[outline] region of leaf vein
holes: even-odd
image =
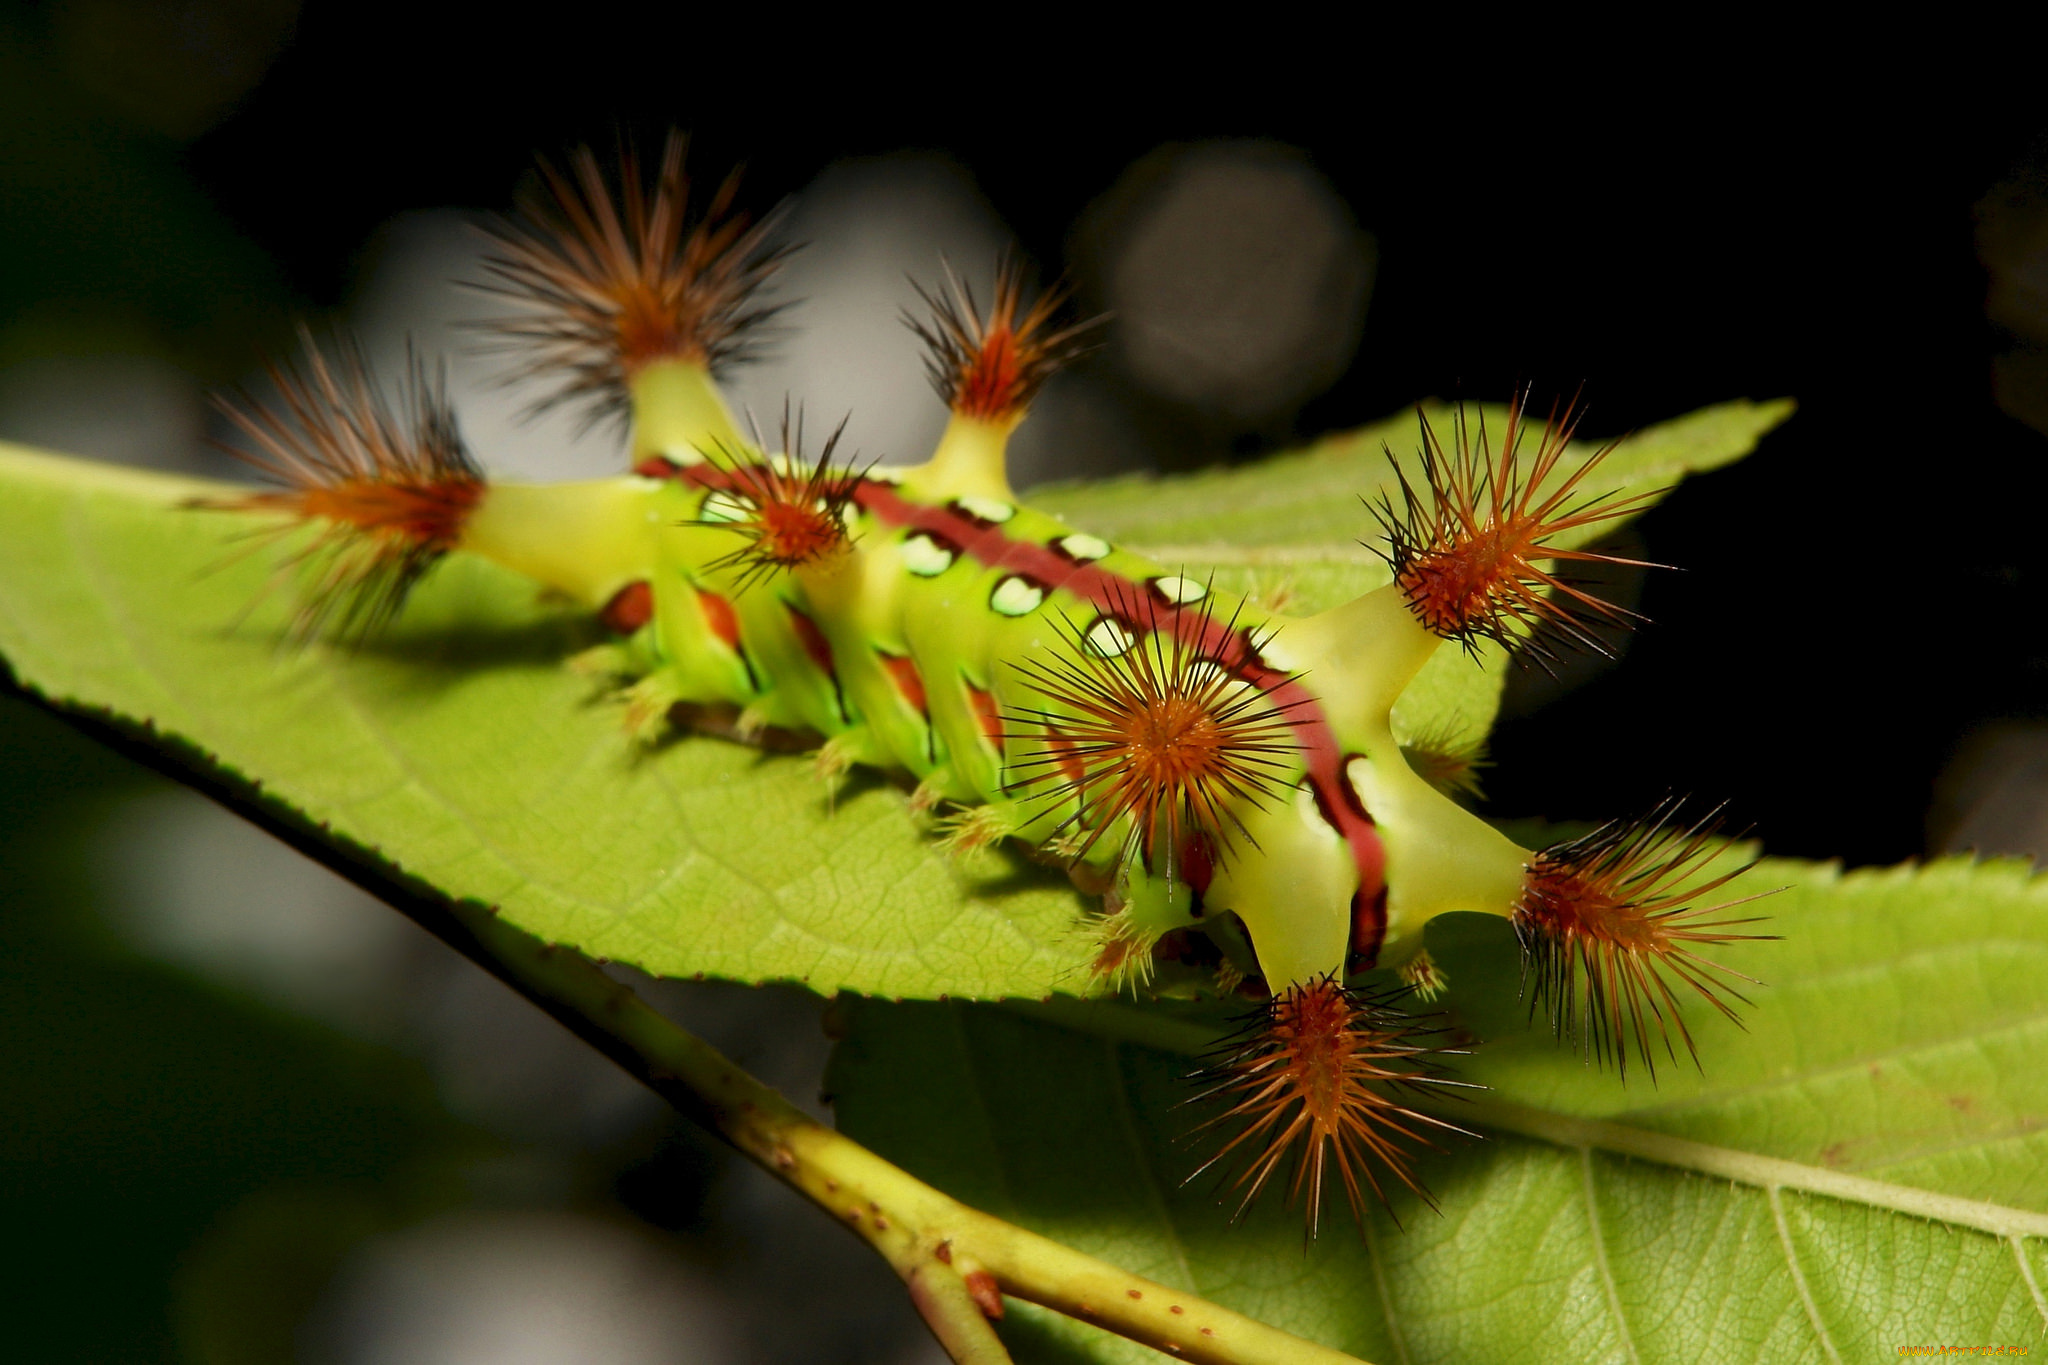
[[[1632,1362],[1640,1362],[1640,1357],[1620,1297],[1606,1250],[1603,1225],[1598,1207],[1594,1176],[1592,1147],[1582,1146],[1578,1149],[1581,1159],[1582,1191],[1586,1207],[1595,1265],[1628,1359]]]
[[[2044,1300],[2043,1293],[2027,1257],[2023,1238],[2016,1234],[2007,1239],[2014,1253],[2022,1279],[2029,1292],[2038,1315],[2042,1318],[2044,1331],[2048,1331],[2048,1300]]]
[[[1772,1184],[1766,1191],[1784,1257],[1798,1296],[1822,1348],[1828,1359],[1840,1365],[1841,1359],[1820,1316],[1819,1310],[1798,1260],[1784,1208],[1781,1187]]]

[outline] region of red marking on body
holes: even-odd
[[[1062,776],[1070,788],[1078,791],[1083,789],[1087,778],[1087,768],[1077,751],[1076,745],[1069,739],[1048,729],[1040,737],[1048,752],[1054,756]]]
[[[895,655],[877,649],[876,654],[894,684],[909,705],[921,715],[928,715],[928,699],[922,678],[914,662],[906,655]]]
[[[785,607],[794,632],[812,663],[829,677],[837,678],[830,643],[811,617],[793,607]]]
[[[885,527],[924,531],[960,548],[960,552],[984,565],[1020,572],[1052,590],[1066,591],[1140,632],[1150,628],[1168,633],[1265,693],[1276,708],[1289,717],[1320,812],[1347,842],[1359,879],[1358,902],[1366,911],[1354,928],[1354,951],[1371,966],[1384,939],[1385,849],[1370,815],[1362,810],[1344,772],[1345,756],[1320,701],[1297,679],[1264,663],[1244,634],[1200,609],[1148,601],[1146,587],[1094,563],[1078,564],[1053,548],[1007,537],[1000,526],[983,527],[959,512],[908,501],[893,484],[865,479],[854,488],[853,501]],[[665,475],[703,487],[730,488],[730,474],[708,465],[696,465]],[[1000,745],[1000,721],[983,720],[984,732],[994,725],[992,742]],[[1138,603],[1147,604],[1142,622],[1132,613]]]
[[[1375,896],[1367,899],[1362,890],[1352,897],[1350,948],[1354,960],[1352,970],[1367,970],[1373,965],[1385,935],[1387,893],[1383,884]]]
[[[983,735],[991,745],[1000,752],[1005,732],[998,705],[992,693],[976,687],[962,680],[971,711]]]
[[[630,635],[646,625],[653,615],[654,605],[651,585],[645,580],[635,580],[621,588],[614,594],[600,611],[600,618],[605,628],[616,634]]]
[[[740,652],[740,632],[736,614],[729,601],[721,596],[699,589],[696,594],[699,606],[711,634],[728,648],[736,653]]]
[[[1205,894],[1213,879],[1216,857],[1214,841],[1207,831],[1196,829],[1183,843],[1180,859],[1181,875],[1197,896]]]

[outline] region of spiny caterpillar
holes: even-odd
[[[951,849],[1017,840],[1102,898],[1093,970],[1102,989],[1142,986],[1169,951],[1214,964],[1219,992],[1261,999],[1259,1016],[1211,1077],[1247,1203],[1293,1156],[1291,1190],[1315,1221],[1330,1182],[1359,1210],[1386,1173],[1421,1193],[1404,1153],[1452,1126],[1400,1098],[1445,1086],[1430,1022],[1347,983],[1365,969],[1389,967],[1425,1002],[1444,985],[1422,942],[1425,925],[1452,910],[1506,916],[1522,943],[1533,1006],[1596,1059],[1653,1066],[1653,1043],[1693,1046],[1672,987],[1680,983],[1732,1018],[1740,975],[1695,951],[1753,936],[1706,898],[1728,879],[1706,873],[1718,844],[1670,807],[1541,852],[1522,848],[1445,794],[1470,776],[1454,762],[1411,763],[1391,730],[1392,705],[1444,641],[1530,646],[1533,628],[1597,649],[1587,626],[1626,614],[1555,575],[1555,561],[1608,559],[1554,539],[1633,513],[1644,500],[1584,495],[1578,485],[1604,454],[1560,474],[1577,411],[1562,404],[1535,433],[1519,401],[1497,435],[1460,416],[1446,438],[1423,423],[1419,473],[1373,507],[1394,582],[1320,615],[1292,618],[1141,558],[1020,504],[1005,476],[1005,445],[1048,377],[1090,342],[1088,326],[1061,324],[1058,290],[1027,306],[1021,271],[1002,266],[987,311],[951,273],[913,325],[952,417],[930,459],[911,467],[857,467],[838,458],[838,433],[807,454],[800,415],[785,414],[775,441],[741,433],[712,377],[751,342],[781,250],[732,209],[732,181],[692,216],[678,137],[646,180],[629,156],[614,183],[587,151],[543,177],[521,223],[498,226],[488,288],[517,310],[483,326],[562,402],[630,419],[631,473],[543,487],[486,481],[460,439],[445,398],[416,359],[394,407],[354,350],[273,369],[277,400],[229,406],[258,463],[286,486],[210,504],[279,516],[307,588],[293,628],[299,636],[358,636],[387,620],[440,557],[459,550],[513,569],[593,610],[614,638],[570,662],[616,685],[631,736],[651,742],[679,721],[754,742],[809,737],[827,779],[858,765],[905,776]]]

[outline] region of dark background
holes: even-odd
[[[1651,620],[1619,666],[1500,729],[1487,788],[1495,813],[1583,819],[1638,811],[1669,790],[1720,800],[1775,853],[1877,864],[1921,856],[1938,772],[1986,722],[2038,719],[2048,697],[2040,634],[2048,457],[2036,347],[2048,339],[2048,236],[2039,169],[2047,118],[2013,71],[1945,54],[1946,34],[1886,60],[1742,34],[1700,35],[1616,55],[1596,33],[1539,45],[1528,34],[1336,35],[1272,16],[1208,50],[1106,40],[1071,15],[1018,14],[997,29],[821,32],[792,12],[577,8],[558,19],[452,19],[426,6],[246,3],[11,9],[0,29],[0,363],[97,348],[147,349],[217,384],[284,344],[292,316],[338,305],[377,226],[410,207],[502,208],[536,151],[686,127],[700,168],[746,163],[745,200],[765,210],[837,160],[923,147],[955,157],[1048,275],[1064,267],[1077,221],[1132,163],[1163,144],[1258,137],[1302,149],[1378,242],[1378,270],[1359,350],[1341,380],[1304,406],[1240,431],[1212,413],[1145,411],[1188,441],[1182,461],[1232,458],[1379,417],[1427,394],[1497,399],[1525,380],[1553,393],[1587,385],[1593,430],[1615,433],[1733,397],[1796,397],[1800,413],[1745,463],[1690,483],[1642,526],[1649,555],[1682,571],[1652,575],[1641,602]],[[67,923],[59,875],[22,850],[53,818],[138,780],[11,703],[0,727],[8,939],[5,1051],[31,1080],[8,1088],[8,1111],[45,1116],[10,1242],[42,1240],[41,1293],[92,1294],[115,1308],[54,1333],[35,1359],[174,1358],[167,1270],[219,1209],[267,1181],[343,1167],[375,1185],[449,1124],[408,1062],[341,1060],[376,1077],[311,1086],[328,1109],[206,1058],[223,1036],[258,1029],[279,1076],[341,1046],[248,1004],[128,961]],[[193,1154],[165,1187],[123,1153],[155,1141]],[[80,1098],[77,1076],[118,1062],[138,1069],[133,1086]],[[62,1135],[105,1130],[107,1111],[128,1112],[96,1156]],[[710,1158],[670,1134],[665,1159],[699,1171]],[[134,1089],[171,1137],[136,1129]],[[624,1208],[646,1213],[644,1188],[619,1175]],[[593,1157],[630,1173],[657,1157]]]

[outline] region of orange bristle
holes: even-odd
[[[1216,1083],[1197,1099],[1227,1101],[1231,1107],[1202,1126],[1242,1125],[1190,1180],[1242,1151],[1245,1157],[1229,1188],[1243,1192],[1237,1212],[1240,1217],[1293,1153],[1288,1202],[1304,1201],[1310,1237],[1317,1235],[1323,1197],[1333,1172],[1355,1216],[1363,1221],[1365,1188],[1392,1211],[1379,1167],[1433,1207],[1434,1201],[1409,1168],[1409,1143],[1435,1148],[1434,1135],[1467,1131],[1401,1103],[1389,1090],[1420,1094],[1460,1085],[1433,1070],[1436,1056],[1463,1054],[1418,1042],[1437,1030],[1390,1007],[1391,996],[1350,991],[1333,975],[1282,990],[1248,1028],[1235,1052],[1202,1075]]]
[[[1577,561],[1660,567],[1593,551],[1557,548],[1556,538],[1638,513],[1662,494],[1657,491],[1622,497],[1610,492],[1573,501],[1580,484],[1616,447],[1604,446],[1567,475],[1556,475],[1581,417],[1574,404],[1554,405],[1531,458],[1522,460],[1527,393],[1511,402],[1496,456],[1482,418],[1474,431],[1461,405],[1455,417],[1452,449],[1446,449],[1425,417],[1420,417],[1422,486],[1419,491],[1396,460],[1401,500],[1398,510],[1389,497],[1370,507],[1388,539],[1384,555],[1413,614],[1431,633],[1472,646],[1483,637],[1507,646],[1530,642],[1535,626],[1549,620],[1572,645],[1606,655],[1613,651],[1589,627],[1594,621],[1626,625],[1636,614],[1585,591],[1540,566],[1547,561]],[[1531,646],[1542,661],[1551,648],[1539,637]]]
[[[1711,815],[1686,827],[1676,823],[1679,801],[1664,802],[1639,823],[1610,822],[1583,837],[1538,853],[1528,866],[1523,893],[1511,916],[1523,948],[1525,979],[1534,980],[1530,1007],[1546,1006],[1554,1030],[1603,1064],[1612,1056],[1625,1079],[1629,1040],[1655,1081],[1650,1023],[1675,1061],[1674,1031],[1697,1063],[1697,1050],[1669,978],[1688,986],[1729,1020],[1741,1024],[1730,999],[1750,1003],[1730,982],[1760,982],[1698,955],[1692,947],[1776,938],[1762,934],[1729,932],[1758,918],[1714,918],[1767,892],[1708,905],[1696,904],[1746,870],[1748,863],[1706,878],[1702,870],[1723,850]]]
[[[731,531],[745,538],[744,544],[706,566],[715,570],[737,570],[736,592],[771,574],[821,562],[840,553],[850,543],[845,519],[861,478],[856,470],[830,465],[846,423],[834,430],[815,461],[805,464],[801,452],[803,437],[801,413],[793,417],[785,410],[781,431],[785,454],[776,461],[754,461],[722,448],[712,451],[713,463],[729,474],[729,488],[708,495],[705,512],[710,513],[713,499],[724,498],[725,516],[704,515],[683,524]]]
[[[1044,741],[1045,752],[1013,762],[1025,785],[1052,803],[1073,799],[1077,809],[1066,825],[1087,830],[1072,846],[1078,862],[1122,816],[1131,816],[1133,845],[1151,867],[1161,846],[1177,856],[1195,830],[1210,833],[1220,853],[1232,829],[1249,837],[1231,806],[1284,795],[1290,756],[1300,750],[1286,714],[1307,699],[1275,707],[1268,688],[1243,682],[1165,629],[1148,601],[1129,604],[1135,638],[1129,649],[1105,657],[1075,628],[1062,624],[1068,647],[1015,665],[1025,684],[1058,708],[1011,708],[1009,739]],[[1170,866],[1170,881],[1184,874]]]
[[[568,172],[542,161],[540,189],[522,196],[522,222],[500,222],[488,230],[501,252],[484,263],[495,282],[477,287],[527,306],[528,312],[479,324],[502,339],[495,348],[525,357],[506,379],[546,378],[557,387],[533,406],[536,413],[567,402],[590,402],[592,419],[626,412],[631,377],[649,363],[672,358],[714,366],[747,358],[749,334],[779,309],[757,303],[754,296],[787,256],[787,249],[768,245],[773,219],[754,226],[732,208],[738,179],[729,176],[694,222],[688,211],[689,182],[683,171],[686,138],[671,131],[650,190],[634,153],[622,151],[616,191],[587,147],[572,153]]]
[[[485,493],[485,480],[462,440],[439,375],[430,378],[422,361],[411,353],[396,408],[387,402],[358,346],[344,343],[331,363],[302,328],[304,367],[270,366],[278,404],[270,407],[243,394],[239,401],[219,400],[219,407],[255,448],[229,447],[230,453],[288,485],[285,489],[196,501],[195,505],[225,510],[274,512],[287,519],[265,537],[283,537],[305,522],[318,525],[311,539],[288,555],[285,566],[303,568],[309,578],[293,623],[293,637],[303,641],[327,634],[358,640],[396,615],[413,586],[459,541],[464,523]]]
[[[1006,256],[998,262],[992,306],[984,318],[970,289],[947,267],[947,290],[932,293],[913,281],[913,286],[932,313],[928,322],[906,313],[904,321],[927,346],[927,371],[937,391],[956,414],[995,422],[1020,416],[1050,377],[1088,349],[1087,334],[1105,321],[1101,317],[1057,329],[1052,324],[1067,295],[1061,287],[1045,291],[1027,311],[1023,309],[1023,271],[1014,258]]]

